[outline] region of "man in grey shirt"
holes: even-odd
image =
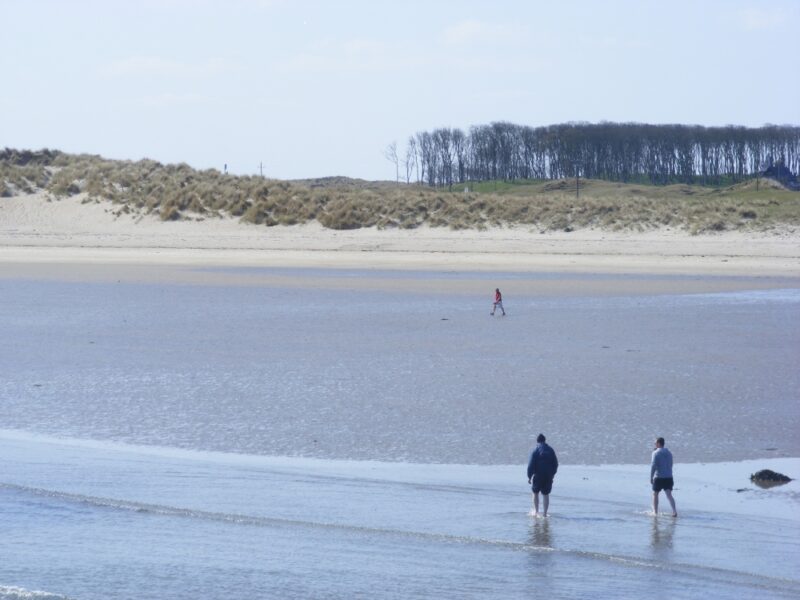
[[[665,446],[665,441],[663,437],[659,437],[655,442],[655,449],[652,454],[650,480],[652,485],[653,495],[653,514],[658,515],[659,492],[663,489],[672,509],[672,516],[677,517],[676,505],[672,495],[672,491],[674,484],[672,469],[673,463],[673,458],[671,453]]]

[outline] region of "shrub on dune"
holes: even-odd
[[[423,186],[331,178],[289,182],[250,176],[225,175],[214,169],[196,170],[185,164],[164,165],[153,160],[115,161],[89,155],[72,155],[49,150],[35,151],[0,150],[0,197],[44,191],[58,198],[85,192],[91,200],[108,200],[136,214],[151,213],[165,220],[226,215],[257,225],[300,224],[315,220],[332,229],[352,229],[361,227],[414,228],[424,225],[461,229],[491,226],[524,225],[543,230],[570,230],[587,227],[620,230],[643,230],[664,227],[680,228],[690,232],[707,233],[731,230],[764,230],[777,225],[800,226],[800,195],[763,181],[758,188],[751,182],[714,188],[683,184],[667,185],[629,184],[583,179],[577,198],[574,180],[471,183],[467,193]]]

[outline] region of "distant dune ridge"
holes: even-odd
[[[116,215],[156,216],[163,221],[232,218],[245,223],[270,226],[318,223],[328,229],[341,230],[375,227],[382,229],[413,229],[423,226],[476,230],[504,226],[523,226],[542,232],[570,232],[583,229],[615,231],[644,231],[670,228],[694,234],[706,232],[783,230],[800,226],[800,194],[789,191],[771,179],[752,179],[723,188],[681,184],[661,186],[578,179],[470,182],[450,189],[389,182],[373,182],[337,177],[292,181],[228,175],[214,169],[196,170],[184,164],[166,165],[150,160],[130,161],[109,160],[98,156],[68,154],[51,150],[32,151],[7,149],[0,152],[0,198],[42,194],[54,201],[68,197],[80,197],[83,203],[110,201]]]
[[[776,275],[800,278],[800,196],[768,181],[751,181],[725,188],[635,185],[581,180],[577,196],[574,180],[471,183],[468,192],[392,183],[333,178],[299,181],[285,181],[225,175],[215,170],[198,171],[185,165],[162,165],[153,161],[113,161],[91,156],[75,156],[53,151],[25,152],[5,150],[0,161],[0,277],[26,277],[35,271],[62,278],[64,263],[83,265],[82,277],[97,265],[246,265],[293,267],[645,273],[714,275]],[[122,273],[111,266],[104,276],[117,280]]]

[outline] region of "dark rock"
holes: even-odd
[[[752,482],[759,486],[759,487],[766,488],[784,484],[792,481],[792,479],[784,475],[768,469],[764,469],[752,474],[750,478]]]

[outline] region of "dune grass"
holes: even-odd
[[[571,231],[584,228],[639,231],[667,227],[697,233],[736,230],[765,231],[783,226],[800,227],[800,194],[786,190],[770,180],[750,181],[724,187],[706,187],[695,185],[656,186],[581,179],[577,195],[575,179],[564,180],[466,183],[455,186],[452,191],[421,186],[336,178],[295,181],[282,181],[250,176],[225,175],[216,170],[196,170],[184,164],[164,165],[151,160],[119,161],[86,155],[73,155],[52,151],[29,152],[6,149],[0,153],[0,197],[45,192],[56,198],[81,194],[84,202],[107,200],[117,205],[116,214],[153,214],[164,220],[234,217],[246,223],[269,226],[301,224],[316,221],[331,229],[352,229],[366,227],[413,229],[422,225],[460,229],[481,229],[494,226],[523,225],[541,231]]]

